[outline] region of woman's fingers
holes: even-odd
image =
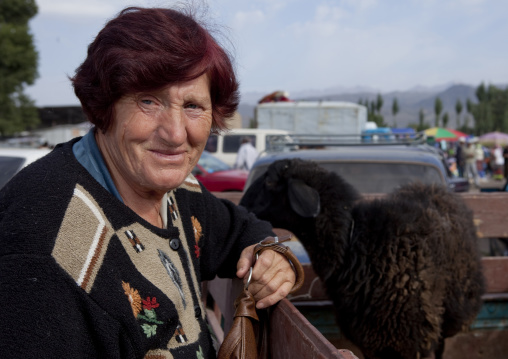
[[[251,284],[249,286],[249,290],[253,295],[257,302],[256,307],[260,309],[274,304],[286,297],[294,285],[296,278],[295,274],[287,259],[282,255],[274,251],[266,250],[260,255],[255,264],[252,276]]]

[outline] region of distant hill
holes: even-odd
[[[414,87],[412,90],[381,93],[383,100],[383,105],[381,112],[384,117],[386,123],[392,126],[396,123],[397,127],[407,127],[409,124],[418,122],[418,116],[420,109],[423,109],[425,116],[425,121],[430,126],[434,126],[435,117],[434,110],[434,105],[435,99],[439,96],[443,103],[443,109],[441,116],[447,111],[449,118],[448,127],[456,128],[456,118],[455,105],[458,98],[463,103],[463,111],[461,115],[461,124],[463,124],[466,112],[464,107],[468,98],[474,103],[477,103],[475,92],[477,86],[473,86],[461,84],[455,84],[446,86],[439,86],[434,88]],[[337,93],[333,93],[334,88],[329,90],[318,93],[311,91],[296,93],[289,93],[292,100],[325,101],[345,101],[357,103],[360,99],[364,102],[365,100],[372,101],[376,99],[378,92],[371,89],[354,89],[350,91],[345,91],[345,89],[336,89]],[[244,127],[248,126],[250,119],[254,117],[254,109],[258,100],[267,94],[257,93],[247,93],[242,95],[242,100],[239,107],[239,112],[242,116],[242,120]],[[393,98],[397,98],[399,106],[399,112],[394,120],[392,113]]]

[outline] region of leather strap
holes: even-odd
[[[219,359],[258,359],[258,351],[263,357],[267,355],[263,352],[268,349],[266,343],[267,337],[266,328],[260,328],[259,318],[256,309],[254,296],[247,290],[248,284],[237,298],[234,304],[236,308],[232,327],[226,336],[219,350],[217,357]],[[288,260],[296,274],[296,281],[291,293],[297,290],[302,286],[304,279],[304,274],[302,266],[296,257],[289,248],[281,243],[290,239],[291,235],[277,237],[267,237],[257,245],[254,250],[254,255],[257,256],[267,249],[273,250],[285,256]]]
[[[219,359],[258,359],[257,340],[256,336],[259,325],[259,320],[255,306],[255,300],[252,294],[245,288],[237,298],[234,304],[236,308],[233,325],[221,345],[217,357]]]
[[[304,273],[302,265],[296,257],[292,252],[290,248],[283,244],[282,243],[291,239],[291,235],[290,234],[279,237],[267,237],[257,245],[255,246],[254,250],[254,254],[256,258],[264,251],[268,249],[273,250],[285,256],[288,261],[295,272],[296,278],[295,283],[290,293],[291,294],[295,292],[301,288],[303,284],[304,280]]]

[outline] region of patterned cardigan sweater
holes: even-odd
[[[213,279],[215,275],[232,278],[236,271],[236,263],[243,248],[272,234],[270,226],[230,202],[217,199],[190,176],[180,187],[168,193],[168,229],[160,229],[149,224],[102,187],[77,161],[71,151],[74,140],[56,147],[50,154],[21,171],[0,192],[0,298],[3,304],[0,310],[0,322],[3,328],[0,335],[0,357],[47,358],[203,358],[216,357],[206,324],[204,307],[200,299],[201,281]]]

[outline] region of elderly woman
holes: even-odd
[[[229,57],[207,31],[190,16],[174,10],[127,8],[107,24],[89,47],[87,57],[71,81],[88,119],[96,126],[85,136],[57,146],[52,153],[20,172],[0,191],[0,227],[2,235],[0,251],[0,296],[3,302],[0,317],[3,329],[0,340],[0,357],[142,358],[199,358],[215,356],[200,298],[200,282],[217,276],[243,278],[254,264],[253,281],[249,288],[256,299],[258,308],[269,306],[286,296],[294,284],[295,276],[287,259],[273,251],[266,251],[253,263],[253,245],[272,233],[270,225],[229,202],[218,200],[190,175],[203,150],[210,132],[226,128],[225,119],[232,115],[238,104],[238,86]]]

